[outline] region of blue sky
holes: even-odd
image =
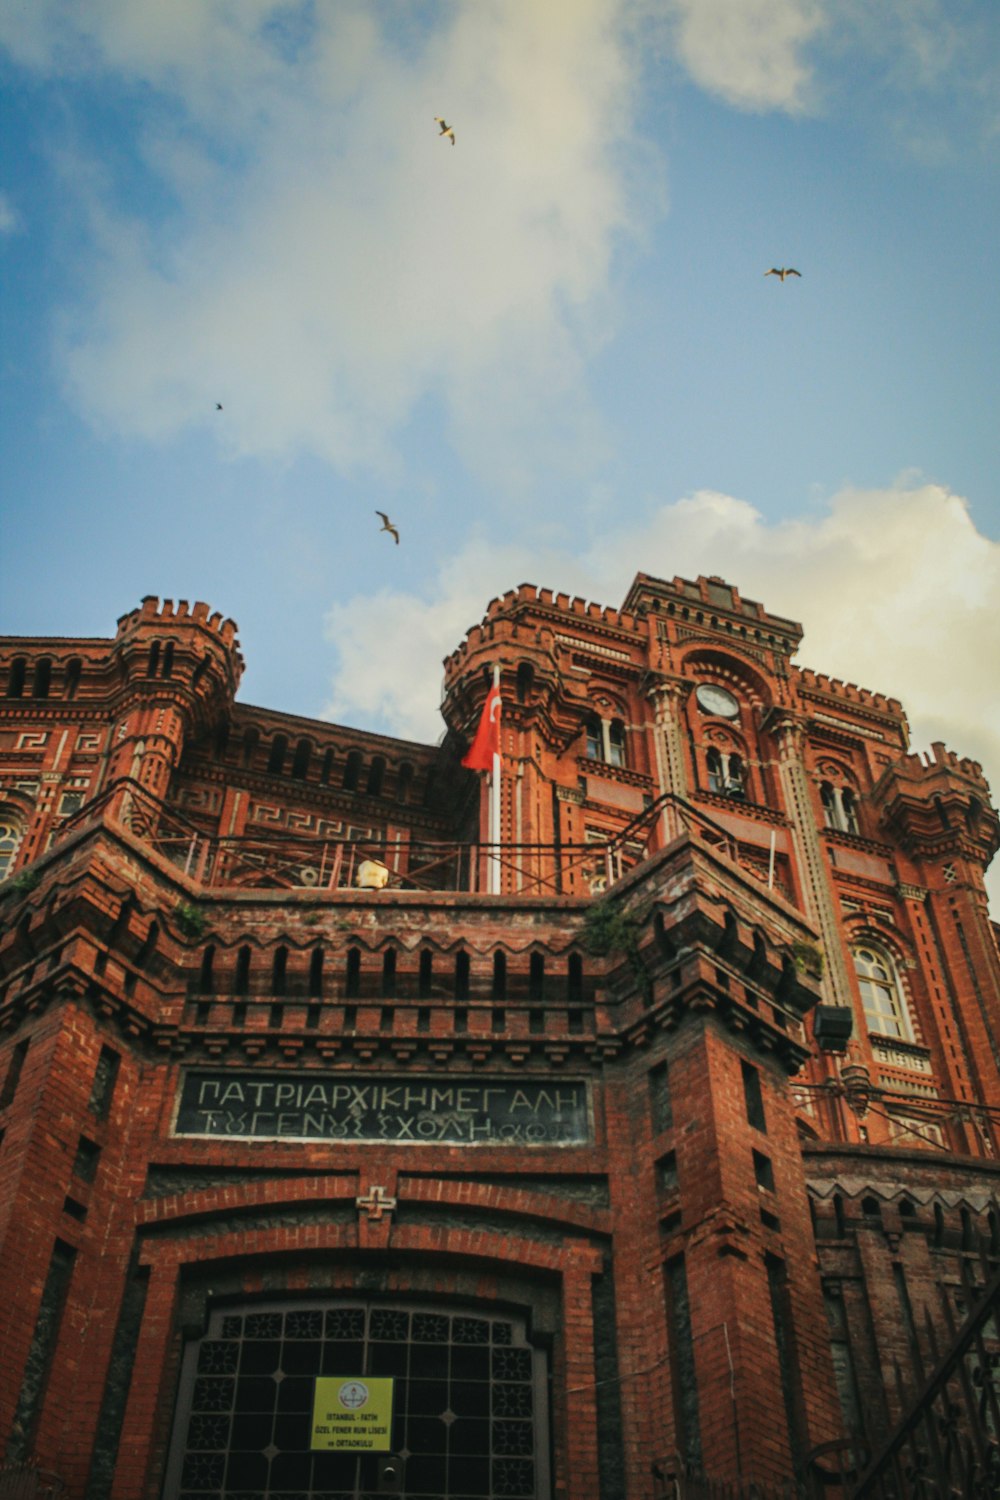
[[[618,604],[634,574],[720,573],[807,629],[801,661],[904,699],[917,749],[938,738],[982,761],[1000,792],[1000,468],[1000,280],[1000,20],[993,0],[558,0],[472,0],[451,4],[334,0],[0,0],[3,531],[0,626],[6,633],[103,634],[145,593],[205,600],[238,620],[247,661],[245,700],[420,738],[437,738],[440,662],[493,595],[525,579]],[[400,525],[401,547],[377,530],[376,507]],[[455,125],[457,145],[438,139],[435,114]],[[763,277],[770,265],[798,267],[801,280]]]

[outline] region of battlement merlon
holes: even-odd
[[[140,607],[120,617],[117,623],[116,637],[120,640],[142,626],[160,627],[175,625],[196,625],[217,636],[223,645],[239,654],[238,627],[231,618],[223,618],[221,612],[212,610],[211,606],[199,600],[190,606],[188,601],[165,599],[161,602],[157,595],[143,597]]]
[[[236,623],[200,600],[191,605],[185,600],[175,601],[151,595],[143,598],[139,607],[118,618],[112,651],[127,648],[143,637],[154,639],[168,632],[187,635],[190,643],[191,632],[196,632],[206,645],[221,649],[225,657],[231,692],[235,693],[244,669],[244,661],[241,650]],[[195,658],[202,656],[204,648],[194,647]]]
[[[790,619],[771,614],[758,602],[741,597],[737,588],[720,577],[699,575],[694,581],[678,577],[669,582],[640,572],[636,576],[622,605],[622,613],[645,616],[650,610],[695,622],[708,628],[722,629],[735,646],[742,640],[755,645],[766,645],[788,656],[793,655],[802,640],[803,632],[801,625]]]

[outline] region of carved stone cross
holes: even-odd
[[[369,1221],[381,1221],[384,1213],[389,1214],[397,1207],[397,1198],[387,1194],[385,1188],[380,1185],[374,1185],[367,1196],[359,1196],[355,1199],[358,1210],[365,1210],[368,1215]]]

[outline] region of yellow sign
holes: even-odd
[[[311,1448],[325,1450],[386,1452],[391,1450],[393,1379],[346,1376],[316,1377]]]

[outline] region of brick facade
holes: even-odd
[[[960,1263],[1000,1252],[1000,955],[982,884],[1000,829],[980,767],[940,747],[913,756],[899,703],[794,665],[801,632],[718,579],[663,581],[639,575],[619,611],[524,586],[495,601],[446,664],[445,738],[434,748],[237,703],[242,663],[234,625],[203,607],[145,599],[109,639],[0,641],[0,1101],[0,1435],[8,1457],[59,1472],[72,1500],[376,1494],[654,1500],[673,1454],[715,1476],[781,1482],[850,1428],[877,1442],[901,1411],[892,1362],[910,1370],[960,1293]],[[376,1457],[310,1457],[301,1395],[311,1358],[358,1377],[396,1371],[401,1481]],[[503,699],[501,829],[491,846],[486,780],[459,765],[498,665]],[[350,1371],[336,1367],[335,1329],[358,1326]],[[268,1358],[281,1338],[280,1379],[235,1375]],[[364,859],[389,870],[384,890],[358,886]],[[436,1379],[448,1408],[420,1416]],[[501,895],[486,893],[498,857]]]

